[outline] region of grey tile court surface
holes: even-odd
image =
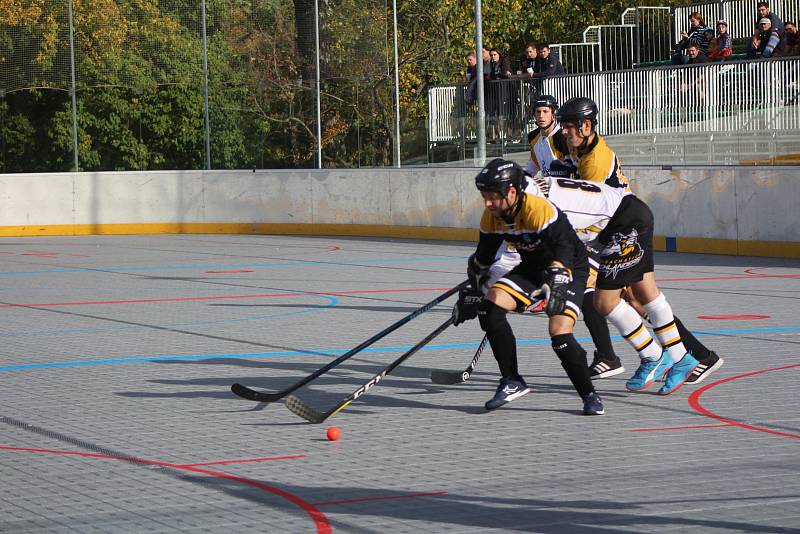
[[[615,341],[629,372],[598,383],[608,415],[590,418],[579,415],[580,403],[549,347],[544,319],[534,316],[511,318],[520,344],[521,369],[535,392],[489,414],[481,408],[496,388],[496,366],[488,350],[469,384],[437,387],[427,379],[431,368],[460,369],[468,363],[481,336],[476,322],[449,329],[369,392],[329,421],[343,430],[339,442],[325,440],[327,424],[312,426],[289,412],[281,402],[263,406],[237,398],[228,389],[233,381],[277,391],[425,304],[461,280],[470,244],[367,239],[200,235],[0,238],[0,532],[530,532],[800,532],[800,422],[797,385],[800,375],[800,261],[677,254],[657,254],[657,277],[679,316],[727,361],[724,367],[700,386],[685,386],[670,397],[625,392],[624,381],[638,364],[632,350]],[[333,405],[447,318],[452,298],[298,392],[302,398],[322,409]],[[586,329],[579,324],[576,336],[591,350]]]

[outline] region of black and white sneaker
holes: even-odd
[[[619,357],[612,360],[604,359],[596,350],[594,353],[594,359],[590,366],[590,376],[592,379],[607,378],[623,373],[625,370]]]
[[[493,410],[502,406],[516,399],[529,393],[530,389],[521,377],[509,378],[501,378],[501,380],[494,397],[485,403],[486,410]]]
[[[685,384],[698,384],[715,371],[719,369],[725,361],[714,352],[712,350],[708,357],[699,361],[699,363],[686,380]]]

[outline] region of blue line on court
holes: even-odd
[[[389,258],[370,260],[305,261],[278,263],[211,264],[185,265],[169,265],[145,267],[109,267],[54,269],[23,271],[0,271],[1,276],[49,274],[78,273],[103,271],[120,272],[132,272],[193,269],[224,269],[248,267],[292,267],[308,265],[354,265],[378,263],[404,263],[426,261],[464,261],[462,257],[430,257],[426,258],[414,257],[407,258]]]
[[[344,353],[343,350],[310,350],[306,352],[292,351],[282,351],[254,353],[187,355],[159,356],[111,359],[12,365],[0,366],[0,371],[21,371],[73,367],[83,367],[137,363],[152,363],[162,361],[192,361],[213,359],[265,358],[283,356],[294,356],[325,355],[338,356]],[[800,332],[800,327],[780,327],[772,328],[702,331],[692,332],[697,336],[779,333]],[[474,348],[477,343],[461,343],[453,344],[429,345],[422,350],[440,350]],[[393,347],[368,348],[361,352],[372,353],[403,352],[409,350],[410,346]],[[549,339],[536,339],[534,340],[518,340],[518,346],[551,344]],[[584,337],[577,340],[581,342],[591,342],[590,338]],[[621,336],[612,336],[612,340],[620,340]]]

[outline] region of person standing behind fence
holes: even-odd
[[[771,12],[769,7],[768,2],[762,1],[758,3],[758,13],[755,20],[754,33],[750,42],[748,43],[747,54],[747,59],[754,59],[762,57],[767,58],[771,57],[776,50],[780,45],[785,33],[784,25],[778,16]]]
[[[709,50],[708,58],[709,60],[724,59],[731,55],[732,51],[732,37],[728,30],[728,22],[724,19],[720,19],[717,23],[717,28],[716,45],[713,50]]]
[[[706,26],[703,16],[700,12],[693,12],[690,16],[690,26],[689,30],[682,33],[682,39],[674,46],[674,53],[672,57],[672,63],[676,65],[682,65],[688,63],[689,57],[684,53],[690,44],[695,44],[702,51],[704,55],[707,54],[709,47],[709,42],[705,35]]]
[[[541,59],[538,54],[536,46],[532,43],[528,43],[525,50],[525,56],[521,62],[518,76],[522,78],[533,78],[533,75],[541,71]]]
[[[486,108],[487,116],[489,120],[489,142],[500,142],[503,133],[504,120],[507,113],[507,109],[509,97],[506,90],[506,85],[497,81],[499,80],[508,79],[511,74],[507,61],[502,56],[497,48],[491,48],[489,51],[490,58],[488,79],[493,83],[488,84]]]
[[[551,76],[565,74],[564,68],[559,59],[551,53],[550,47],[546,44],[542,44],[539,48],[539,55],[541,59],[541,68],[540,72],[532,74],[534,78],[543,78]]]
[[[467,64],[467,69],[465,75],[465,81],[466,85],[465,90],[465,102],[467,106],[471,106],[475,103],[477,87],[478,68],[476,56],[474,52],[470,51],[465,56]]]

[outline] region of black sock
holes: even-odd
[[[599,355],[607,360],[613,360],[617,358],[612,345],[607,321],[596,309],[593,304],[593,295],[590,293],[585,295],[582,307],[583,317],[584,322],[590,333],[594,344]]]
[[[479,319],[481,326],[485,332],[495,358],[498,364],[501,375],[505,378],[519,379],[517,359],[516,339],[507,318],[507,312],[493,303],[484,300],[485,304],[479,311]]]
[[[680,336],[683,343],[686,348],[696,359],[701,360],[710,356],[710,350],[701,343],[682,323],[677,316],[674,316],[674,320]]]
[[[577,392],[582,398],[595,391],[591,381],[590,374],[586,359],[586,352],[578,343],[573,334],[561,334],[551,337],[553,349],[561,361],[561,363]]]

